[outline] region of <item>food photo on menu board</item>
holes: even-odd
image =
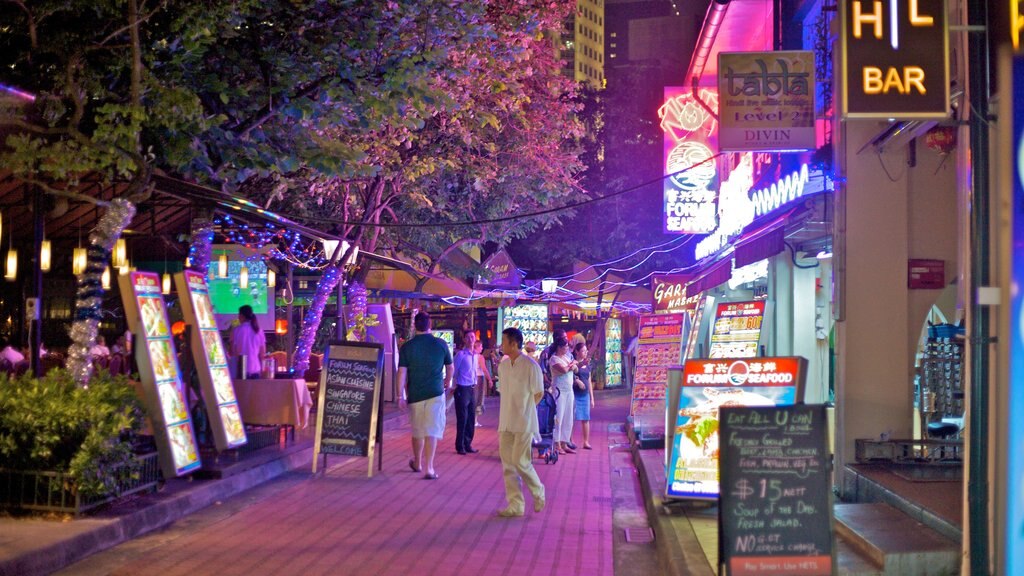
[[[217,397],[217,403],[220,404],[232,402],[236,399],[233,390],[233,386],[229,372],[226,367],[217,367],[211,369],[211,374]]]
[[[805,369],[805,360],[791,357],[751,360],[689,360],[685,365],[675,425],[675,433],[669,465],[669,494],[680,496],[709,497],[718,495],[718,466],[720,446],[719,425],[719,409],[724,406],[760,407],[793,405],[797,402]]]
[[[193,438],[191,426],[190,422],[183,422],[183,423],[169,427],[168,431],[175,467],[180,470],[187,469],[199,463],[198,455]]]
[[[155,378],[157,382],[168,380],[175,380],[178,378],[177,361],[171,347],[171,342],[168,340],[156,340],[148,342],[148,346],[153,367]]]
[[[197,323],[201,329],[216,329],[216,325],[215,318],[209,298],[207,294],[198,292],[192,292],[192,298],[197,317]]]
[[[226,360],[219,335],[217,331],[202,331],[201,334],[209,363],[211,365],[221,365],[226,364]]]
[[[160,297],[156,297],[140,296],[138,299],[140,314],[146,336],[152,338],[169,337],[166,315],[164,314],[163,302]]]
[[[246,439],[244,428],[237,404],[230,404],[232,405],[220,406],[219,408],[229,440],[232,444]]]
[[[189,415],[186,408],[185,402],[180,389],[176,382],[168,382],[157,385],[161,401],[165,422],[170,423],[179,422],[187,419]]]

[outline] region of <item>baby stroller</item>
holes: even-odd
[[[553,448],[553,434],[556,410],[557,405],[556,398],[551,392],[545,391],[543,397],[537,406],[540,436],[540,440],[533,442],[533,446],[537,451],[537,458],[543,458],[546,464],[552,464],[558,461],[558,453]]]

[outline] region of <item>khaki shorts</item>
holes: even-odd
[[[445,403],[445,394],[422,401],[409,404],[410,412],[410,423],[412,431],[412,437],[417,439],[431,437],[442,439],[446,424]]]

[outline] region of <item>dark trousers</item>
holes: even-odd
[[[456,416],[456,451],[463,452],[471,448],[475,429],[475,413],[474,386],[456,386],[454,394],[454,405]]]

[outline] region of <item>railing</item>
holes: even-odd
[[[861,463],[882,462],[909,463],[943,465],[954,463],[963,463],[963,442],[958,440],[923,439],[917,440],[896,440],[880,441],[864,439],[856,439],[855,444],[855,453],[856,461]]]
[[[78,515],[119,498],[145,491],[155,490],[160,477],[157,452],[136,456],[138,470],[136,474],[122,474],[117,470],[111,471],[116,476],[124,478],[111,494],[87,498],[83,498],[79,493],[73,481],[67,473],[50,471],[28,471],[0,469],[0,507],[5,508],[74,514]]]

